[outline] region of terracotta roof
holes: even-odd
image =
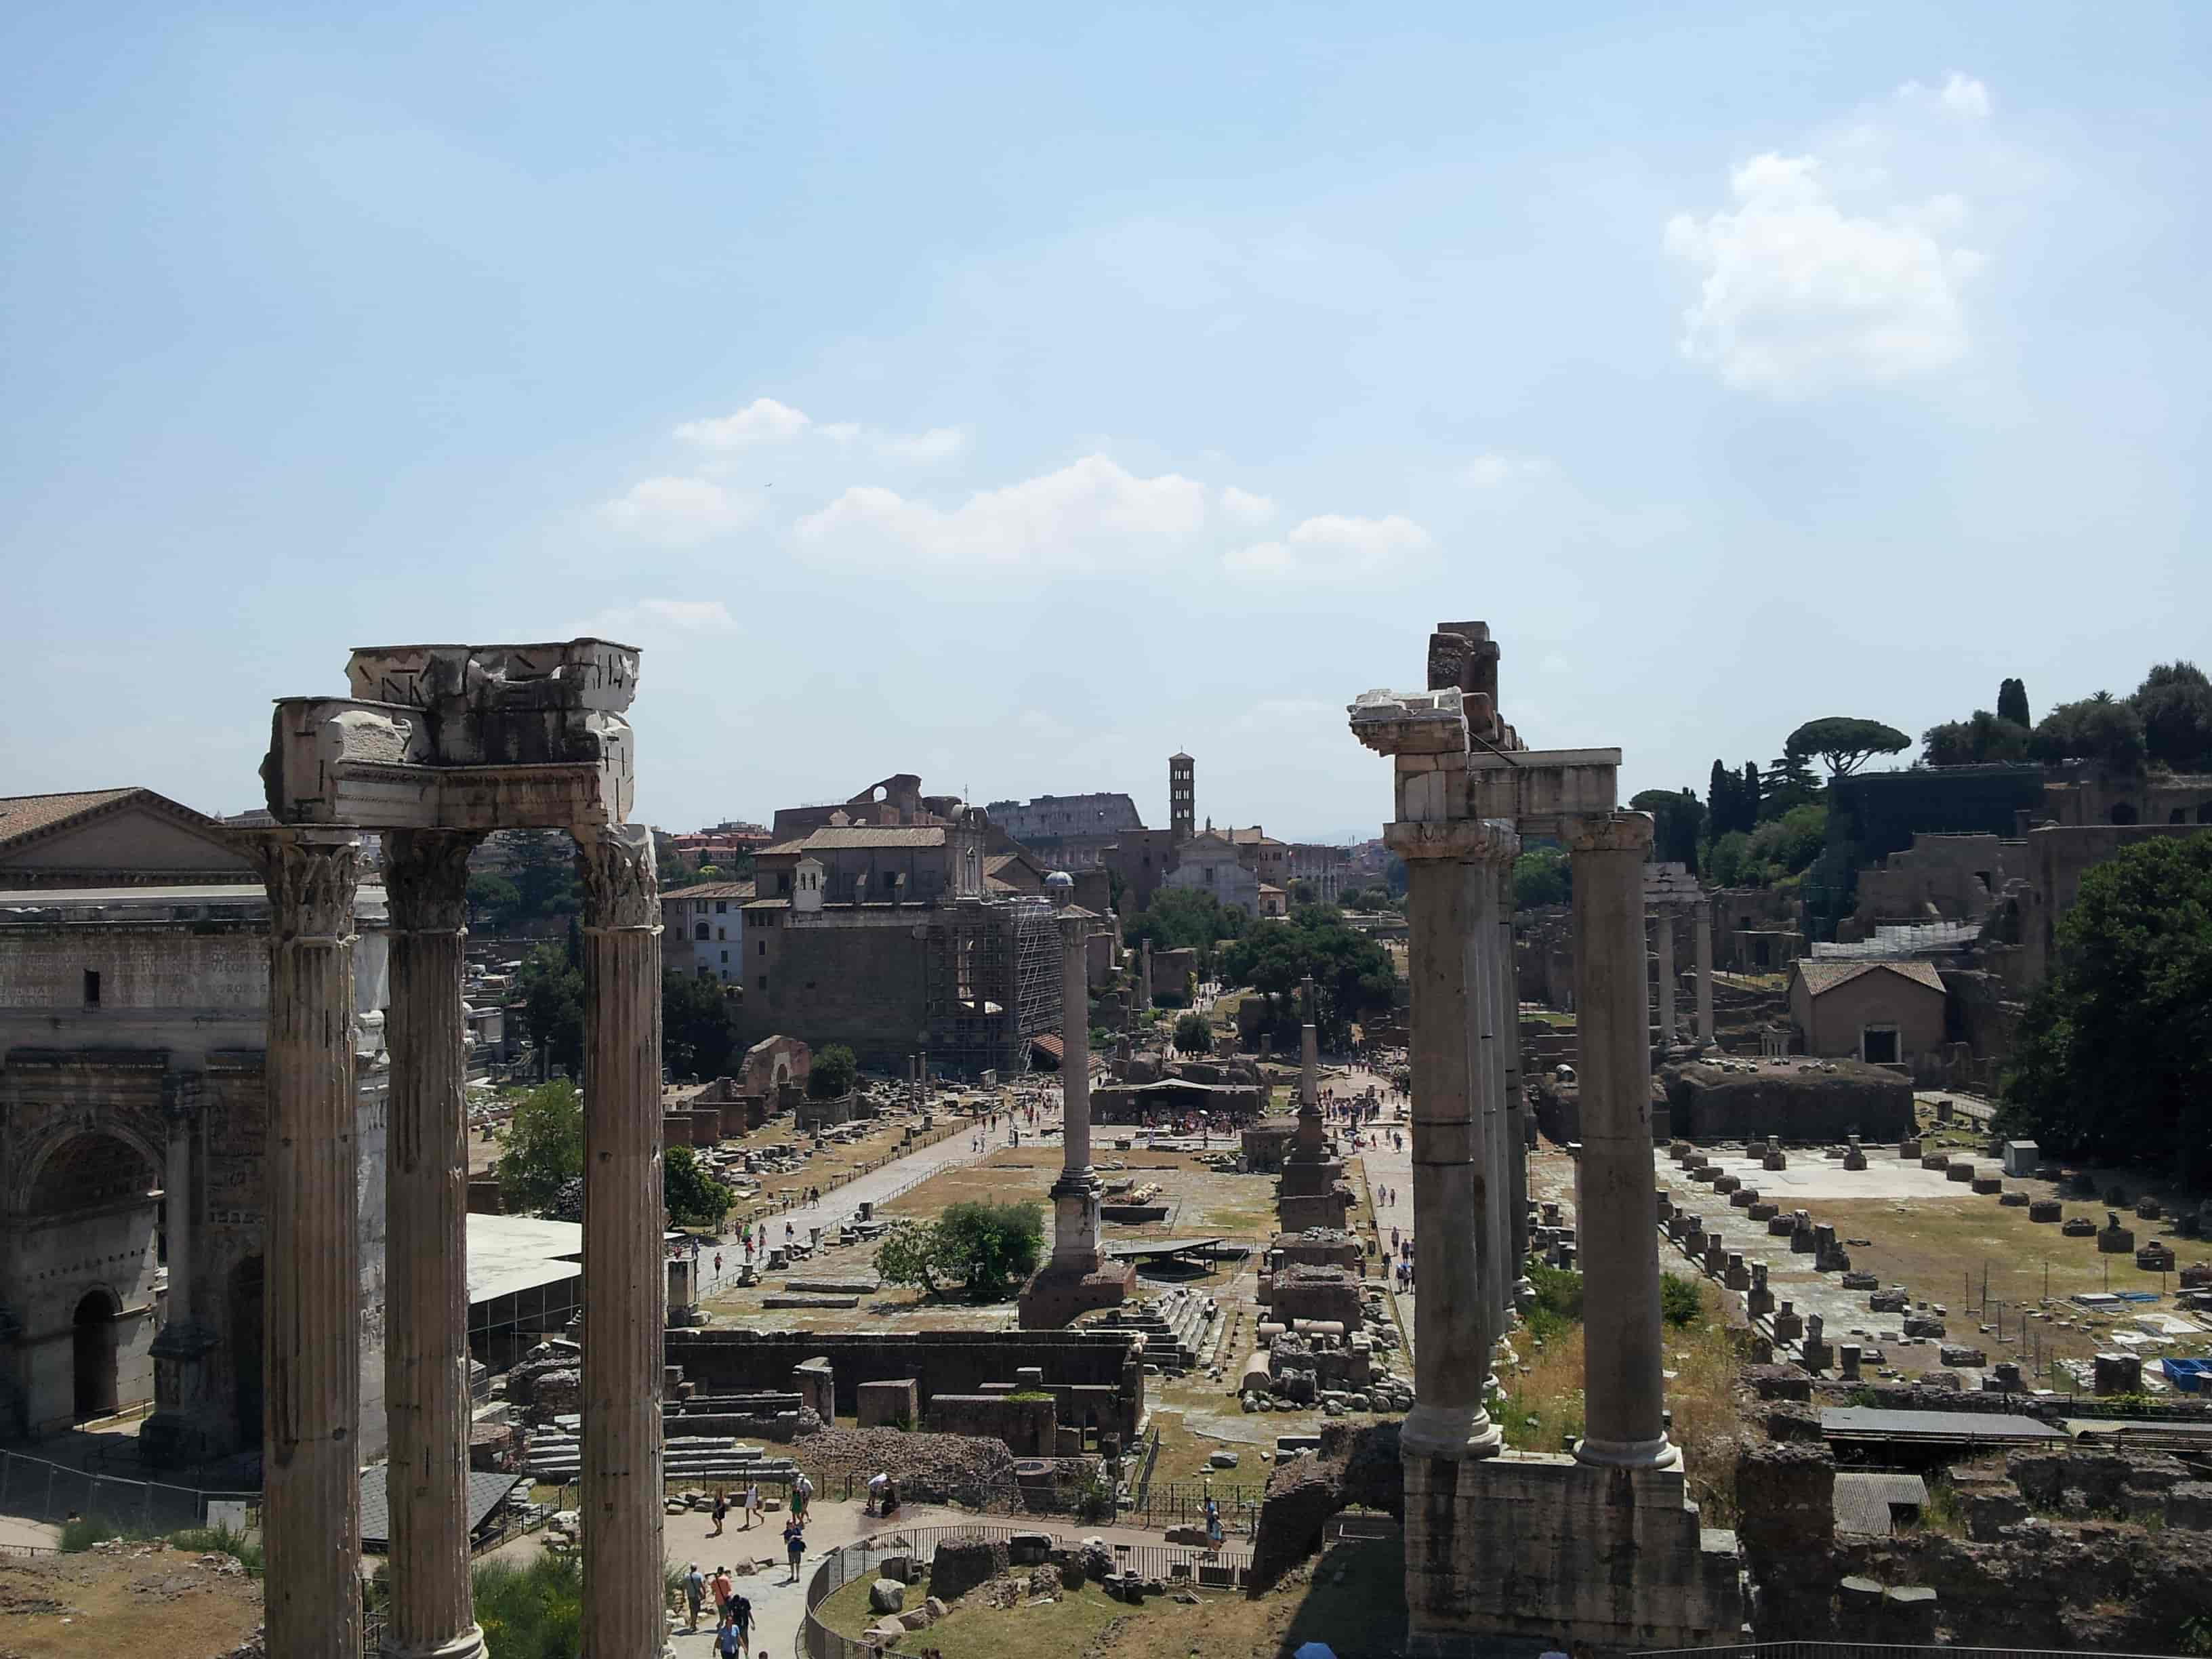
[[[664,900],[752,899],[756,893],[755,882],[748,879],[744,881],[708,883],[685,888],[664,890],[659,896]]]
[[[833,826],[815,830],[799,845],[807,851],[880,848],[933,848],[945,845],[946,827],[938,826]]]
[[[1238,829],[1232,828],[1228,834],[1233,844],[1242,845],[1282,846],[1285,844],[1274,838],[1266,836],[1261,826]]]
[[[35,832],[62,823],[79,814],[143,792],[135,787],[110,789],[5,798],[0,798],[0,848]]]
[[[1805,980],[1810,996],[1818,997],[1869,972],[1882,970],[1891,972],[1942,993],[1945,988],[1939,972],[1932,963],[1920,960],[1891,959],[1798,959],[1794,965],[1796,973]]]

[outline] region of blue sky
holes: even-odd
[[[2036,710],[2212,648],[2207,511],[2211,9],[2192,5],[1740,8],[740,7],[13,6],[0,15],[0,600],[11,617],[4,793],[142,782],[212,811],[251,805],[271,696],[339,690],[350,645],[605,632],[642,646],[640,814],[671,829],[843,794],[895,769],[978,799],[1119,787],[1164,823],[1166,754],[1197,756],[1200,814],[1304,837],[1370,836],[1389,806],[1385,768],[1346,735],[1342,706],[1369,686],[1418,684],[1431,623],[1481,617],[1503,641],[1505,713],[1537,746],[1622,745],[1625,788],[1703,784],[1713,756],[1767,761],[1802,719],[1854,713],[1918,731],[1993,702],[2001,677],[2023,676]]]

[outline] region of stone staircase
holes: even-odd
[[[1115,1309],[1090,1323],[1090,1328],[1134,1331],[1146,1335],[1146,1363],[1168,1375],[1181,1375],[1212,1364],[1225,1324],[1213,1297],[1206,1292],[1178,1287],[1144,1304]]]
[[[665,1442],[663,1480],[738,1486],[753,1478],[781,1487],[796,1476],[797,1467],[788,1455],[769,1453],[762,1446],[737,1444],[722,1437],[672,1436]],[[580,1474],[580,1439],[573,1428],[557,1427],[532,1432],[525,1470],[535,1480],[553,1485],[575,1480]]]

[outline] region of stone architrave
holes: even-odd
[[[663,1433],[665,1287],[661,1110],[661,924],[651,832],[639,824],[578,828],[586,1000],[584,1281],[589,1300],[585,1325],[580,1500],[585,1595],[581,1650],[586,1659],[623,1659],[660,1653],[665,1645]]]
[[[390,1441],[388,1478],[391,1604],[381,1644],[386,1659],[476,1659],[484,1643],[471,1612],[470,1536],[466,1512],[470,1413],[466,1272],[466,1036],[463,1003],[468,859],[483,836],[467,831],[393,830],[383,837],[391,920],[391,1006],[387,1030],[392,1066],[386,1167],[388,1220],[385,1370]]]
[[[350,830],[282,828],[241,832],[238,841],[258,862],[270,902],[267,1083],[264,1485],[264,1603],[268,1649],[290,1659],[361,1659],[359,1449],[361,1294],[354,1036],[356,907],[360,840]]]
[[[1583,1462],[1626,1468],[1678,1468],[1680,1455],[1668,1441],[1663,1423],[1663,1352],[1656,1246],[1644,1199],[1651,1181],[1650,1052],[1645,1021],[1643,866],[1652,839],[1652,820],[1644,813],[1618,812],[1577,819],[1567,829],[1572,875],[1583,1189],[1589,1203],[1579,1217],[1586,1328],[1607,1333],[1604,1343],[1589,1345],[1585,1361],[1585,1436],[1576,1452]]]

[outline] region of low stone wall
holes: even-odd
[[[1867,1141],[1897,1140],[1913,1131],[1913,1090],[1909,1079],[1887,1069],[1850,1060],[1808,1060],[1778,1065],[1747,1063],[1752,1069],[1739,1071],[1702,1063],[1666,1066],[1660,1074],[1670,1114],[1671,1133],[1697,1140],[1777,1136],[1792,1142],[1838,1142],[1853,1132]]]
[[[860,1428],[915,1426],[921,1417],[918,1392],[914,1379],[907,1378],[860,1383],[856,1389],[856,1419]]]
[[[1056,1403],[1049,1395],[967,1395],[936,1394],[926,1407],[927,1427],[933,1432],[976,1436],[1000,1440],[1017,1457],[1049,1457],[1056,1455]]]

